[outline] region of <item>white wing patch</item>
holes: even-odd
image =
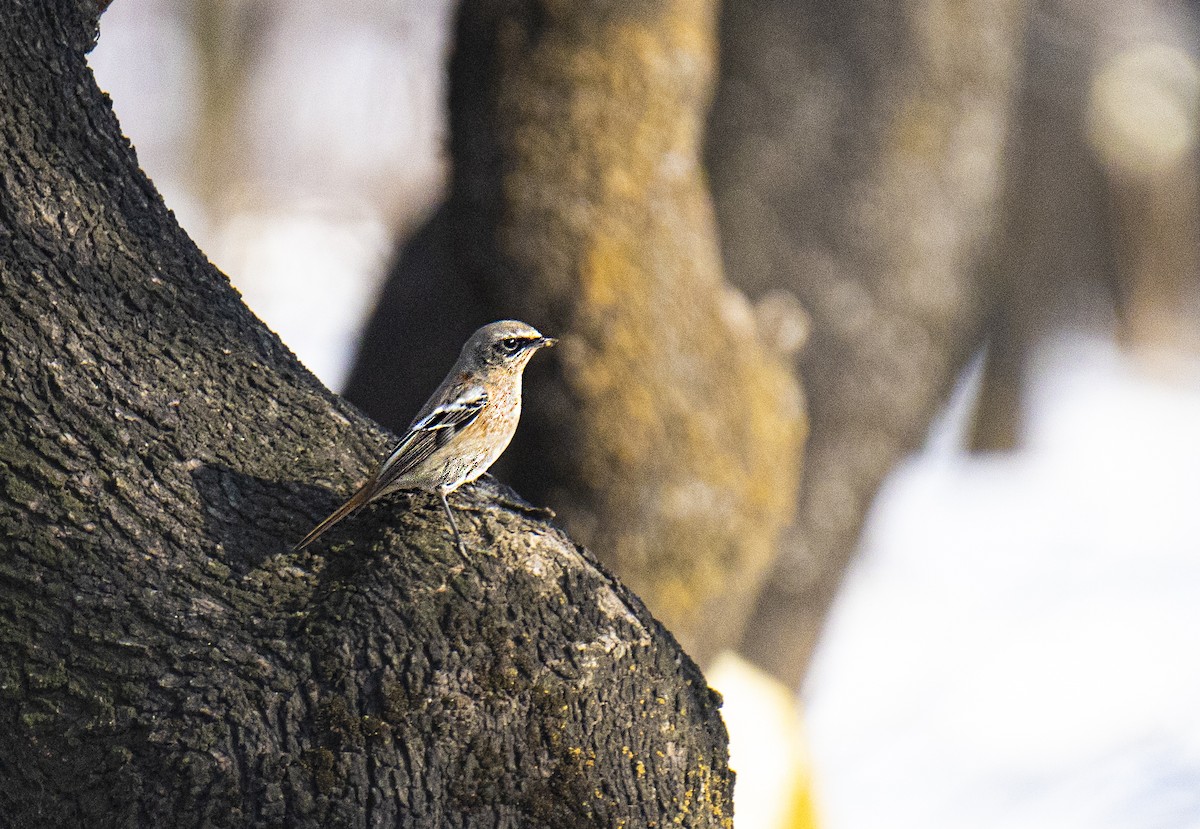
[[[379,470],[376,491],[410,472],[475,420],[488,401],[488,394],[482,386],[475,385],[465,388],[453,399],[437,406],[427,415],[414,423]]]
[[[488,400],[488,393],[480,386],[473,386],[465,389],[453,400],[436,407],[426,416],[413,424],[410,431],[448,429],[455,429],[474,419]]]

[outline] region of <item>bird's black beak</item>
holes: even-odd
[[[555,338],[549,338],[543,336],[534,341],[534,346],[538,348],[547,347],[552,347],[559,341]]]

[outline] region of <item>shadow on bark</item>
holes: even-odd
[[[205,538],[216,547],[218,554],[239,578],[264,565],[268,557],[288,554],[292,548],[286,539],[303,537],[304,528],[281,506],[288,504],[327,504],[330,512],[340,503],[336,495],[326,490],[296,482],[282,483],[240,473],[225,467],[204,465],[191,473],[201,503]]]

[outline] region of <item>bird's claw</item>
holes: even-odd
[[[480,514],[496,507],[502,507],[526,516],[547,520],[556,519],[556,512],[550,508],[533,505],[518,496],[510,496],[505,487],[498,485],[493,481],[487,481],[484,486],[480,486],[477,490],[478,494],[483,496],[482,502],[470,502],[462,504],[459,509]]]

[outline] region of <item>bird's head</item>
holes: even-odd
[[[522,369],[534,352],[543,347],[553,346],[557,340],[545,336],[528,324],[514,320],[503,320],[483,326],[474,333],[464,346],[462,357],[479,366]]]

